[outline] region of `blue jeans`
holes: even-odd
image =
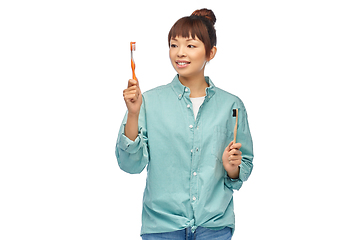
[[[219,230],[211,230],[206,228],[200,227],[199,226],[193,234],[190,227],[185,229],[172,232],[161,233],[147,234],[143,234],[142,236],[142,240],[197,240],[231,240],[232,235],[231,230],[231,228],[227,227],[223,229]]]

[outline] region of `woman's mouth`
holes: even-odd
[[[187,67],[190,63],[191,62],[185,61],[176,61],[177,67],[179,68],[183,68]]]

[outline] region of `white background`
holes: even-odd
[[[342,0],[334,1],[317,0],[283,1],[90,1],[71,0],[55,1],[13,1],[0,2],[0,110],[1,114],[0,135],[0,239],[140,239],[141,209],[146,173],[132,175],[122,172],[118,167],[114,152],[118,130],[126,109],[122,96],[122,92],[131,76],[129,42],[137,41],[135,56],[136,70],[143,91],[170,82],[175,74],[168,58],[167,34],[173,24],[181,17],[190,15],[194,10],[205,7],[212,9],[217,16],[218,54],[205,71],[217,86],[240,97],[247,108],[254,144],[254,169],[252,175],[239,192],[234,193],[236,217],[236,231],[233,239],[360,239],[359,140],[360,21],[359,1]]]

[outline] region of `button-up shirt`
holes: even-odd
[[[195,119],[190,98],[190,89],[181,84],[177,74],[171,83],[153,89],[143,93],[143,99],[138,122],[138,137],[133,141],[127,138],[124,133],[127,117],[127,113],[121,125],[116,145],[116,156],[120,168],[129,173],[140,173],[147,165],[147,177],[143,200],[142,223],[141,234],[167,232],[175,231],[190,227],[194,231],[199,226],[216,230],[226,227],[235,228],[235,220],[233,204],[233,190],[239,190],[243,183],[248,179],[253,167],[253,146],[248,124],[246,111],[243,102],[237,97],[214,86],[210,78],[205,77],[207,84],[205,100],[201,106]],[[238,179],[230,179],[223,166],[222,157],[225,148],[234,138],[233,133],[236,119],[233,115],[233,109],[238,109],[237,142],[241,143],[242,160]]]

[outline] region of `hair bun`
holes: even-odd
[[[215,15],[213,11],[209,9],[203,8],[204,9],[196,10],[190,15],[193,16],[198,16],[203,17],[207,19],[214,25],[215,25],[216,19]]]

